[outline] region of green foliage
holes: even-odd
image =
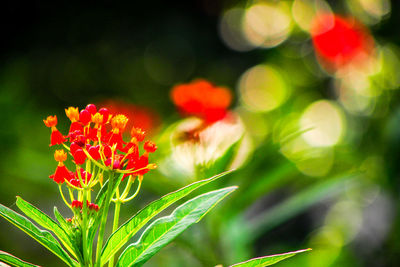
[[[0,251],[0,262],[2,262],[13,265],[14,266],[20,267],[24,267],[39,266],[24,261],[10,254],[3,251]]]
[[[62,243],[75,258],[75,259],[79,259],[81,256],[79,250],[76,249],[76,245],[72,243],[72,242],[65,230],[69,226],[64,224],[64,229],[61,226],[59,225],[51,218],[40,210],[21,198],[22,197],[17,197],[16,203],[18,207],[21,211],[25,213],[25,215],[29,217],[36,222],[41,226],[53,232],[59,239]]]
[[[94,216],[88,225],[96,225],[90,229],[73,229],[55,207],[54,214],[58,223],[40,210],[20,197],[17,197],[16,204],[24,214],[46,229],[52,231],[74,258],[74,259],[65,251],[57,239],[47,231],[38,228],[29,219],[0,204],[0,215],[32,237],[60,258],[69,266],[102,266],[109,261],[112,267],[114,255],[140,230],[153,218],[172,204],[183,198],[193,191],[225,175],[230,171],[193,183],[167,195],[151,203],[141,210],[110,235],[105,245],[102,247],[102,242],[98,242],[98,248],[102,248],[100,257],[98,253],[96,261],[92,264],[92,251],[93,246],[91,238],[87,241],[88,233],[96,232],[98,225],[108,216],[103,212],[103,216]],[[157,219],[146,228],[141,236],[136,242],[129,245],[121,254],[116,265],[121,266],[140,266],[148,260],[190,226],[197,222],[229,194],[238,187],[232,186],[202,194],[187,201],[175,209],[170,215]],[[254,259],[234,266],[267,266],[306,250]],[[122,176],[115,181],[105,183],[97,198],[98,202],[103,208],[111,203],[111,198],[115,193]],[[5,252],[0,252],[0,260],[16,266],[37,266],[21,260]],[[84,204],[82,215],[86,212]]]
[[[126,248],[120,257],[117,266],[140,266],[183,231],[191,225],[197,222],[211,209],[220,201],[238,187],[229,187],[207,193],[206,193],[190,200],[180,206],[169,216],[160,218],[152,223],[144,232],[141,237],[137,242],[130,245]]]
[[[280,254],[273,255],[256,258],[243,262],[232,265],[231,267],[260,267],[269,266],[291,257],[295,255],[304,252],[312,250],[310,249],[306,249],[302,250],[297,251]]]
[[[225,172],[208,179],[193,183],[175,192],[169,194],[153,202],[144,208],[117,229],[109,238],[106,243],[102,252],[102,262],[107,262],[111,256],[115,254],[119,249],[150,220],[159,213],[165,209],[169,206],[187,195],[196,189],[227,174],[230,172]]]
[[[13,224],[33,238],[38,242],[48,249],[57,256],[70,266],[76,266],[76,262],[72,260],[68,254],[65,251],[54,237],[48,232],[40,229],[33,224],[33,223],[23,216],[4,206],[0,204],[0,215],[11,223]]]

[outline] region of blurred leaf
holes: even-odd
[[[242,193],[238,201],[240,201],[239,205],[247,205],[251,203],[257,199],[261,196],[269,192],[274,189],[280,185],[287,183],[289,178],[298,173],[296,166],[292,162],[285,160],[272,169],[268,169],[265,174],[260,174],[260,177],[257,179],[251,180],[247,188],[241,188]],[[237,210],[237,206],[233,208]]]
[[[54,220],[37,208],[31,204],[21,198],[21,197],[17,196],[17,200],[16,203],[19,209],[41,226],[51,231],[59,238],[62,243],[75,258],[79,259],[77,255],[80,255],[79,251],[77,251],[76,247],[71,241],[68,235]]]
[[[3,262],[9,264],[13,265],[12,266],[22,267],[39,266],[24,261],[10,254],[0,250],[0,263]]]
[[[225,171],[229,166],[233,159],[238,147],[240,144],[241,139],[238,140],[238,141],[233,144],[227,149],[223,155],[214,162],[212,163],[210,167],[206,167],[205,170],[205,177],[209,177],[213,174],[215,173],[219,173]]]
[[[259,214],[253,218],[247,218],[244,213],[238,215],[230,219],[226,225],[226,234],[223,236],[224,250],[230,260],[235,261],[241,258],[249,257],[251,253],[249,250],[253,242],[262,235],[280,224],[302,212],[311,206],[323,200],[334,196],[342,192],[346,185],[354,185],[358,176],[357,174],[348,174],[336,177],[311,185],[307,188],[279,204]]]
[[[26,218],[1,204],[0,205],[0,215],[7,220],[29,235],[38,242],[48,249],[57,256],[70,266],[76,266],[76,262],[73,261],[70,257],[63,249],[58,242],[49,232],[42,230],[37,227],[30,221]]]
[[[140,266],[161,249],[170,242],[178,235],[191,225],[197,222],[220,201],[229,194],[234,191],[237,187],[228,187],[200,195],[186,202],[173,211],[170,216],[160,218],[153,222],[144,232],[138,241],[128,246],[121,255],[116,266]]]
[[[189,185],[181,189],[166,195],[163,197],[151,203],[144,208],[117,229],[108,239],[102,251],[102,258],[101,262],[106,263],[109,259],[112,256],[133,236],[150,220],[159,213],[165,209],[169,206],[187,195],[196,189],[231,172],[232,171],[228,171],[215,176],[208,179],[196,182]]]
[[[274,264],[278,262],[291,257],[299,253],[300,253],[312,250],[310,249],[303,249],[305,250],[300,250],[286,253],[267,256],[251,259],[247,261],[235,264],[230,267],[232,267],[236,266],[237,267],[260,267],[269,266]]]
[[[249,226],[251,230],[251,239],[253,240],[257,238],[262,234],[274,227],[305,210],[311,206],[323,200],[334,196],[343,191],[345,185],[352,181],[357,177],[356,173],[351,175],[347,174],[337,177],[312,185],[308,188],[272,208],[265,211],[249,222]]]

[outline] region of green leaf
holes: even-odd
[[[310,248],[308,249],[300,250],[286,253],[267,256],[251,259],[247,261],[235,264],[230,267],[260,267],[269,266],[274,264],[278,262],[291,257],[295,255],[304,252],[312,250]]]
[[[69,236],[70,233],[70,227],[67,223],[65,219],[58,210],[57,207],[54,207],[54,213],[55,217],[59,223],[60,225]]]
[[[56,239],[48,232],[40,229],[33,224],[30,220],[1,204],[0,205],[0,215],[13,224],[29,235],[38,242],[48,249],[57,256],[70,266],[75,266],[76,262],[71,259],[70,257],[63,249]]]
[[[240,144],[242,140],[242,138],[239,139],[239,140],[234,143],[227,149],[223,155],[213,162],[208,166],[205,167],[204,176],[202,177],[210,177],[212,174],[221,172],[226,170],[232,162],[235,154],[237,153],[238,147]]]
[[[13,266],[21,267],[25,267],[38,266],[24,261],[10,254],[0,250],[0,263],[3,262],[9,264]]]
[[[234,191],[237,187],[235,186],[221,189],[209,192],[196,197],[186,202],[173,211],[171,215],[157,219],[145,230],[140,238],[137,242],[130,245],[126,248],[119,258],[117,266],[121,267],[130,266],[140,266],[146,262],[151,257],[191,225],[197,222],[220,201],[229,194]]]
[[[148,222],[155,216],[162,211],[175,202],[179,200],[198,188],[227,174],[232,171],[225,172],[207,179],[193,183],[174,192],[170,193],[155,201],[151,203],[141,210],[122,225],[109,237],[102,251],[101,261],[105,264],[116,252]]]
[[[59,238],[62,243],[75,258],[75,259],[79,259],[78,255],[80,254],[74,245],[66,232],[51,218],[36,207],[21,198],[21,197],[17,196],[17,200],[16,203],[18,207],[24,214],[32,219],[41,226],[51,231]]]
[[[252,232],[248,236],[253,240],[276,226],[310,207],[316,203],[318,203],[324,199],[330,198],[342,193],[344,188],[356,185],[356,179],[359,175],[357,172],[352,174],[343,174],[330,179],[325,180],[321,182],[310,185],[309,187],[291,197],[279,204],[257,215],[248,225]]]
[[[106,195],[107,190],[108,186],[108,179],[103,185],[99,191],[96,197],[95,204],[96,204],[100,207],[102,205],[102,201],[103,202]]]

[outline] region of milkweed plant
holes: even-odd
[[[156,168],[156,164],[150,161],[150,155],[158,150],[156,144],[146,138],[145,132],[139,128],[129,129],[130,139],[124,141],[128,117],[122,114],[111,114],[107,108],[98,109],[94,104],[90,104],[80,111],[74,107],[67,108],[65,112],[71,123],[68,134],[64,136],[57,128],[57,116],[48,116],[43,123],[51,129],[50,146],[56,146],[54,153],[56,167],[54,173],[49,176],[58,187],[61,198],[70,211],[69,218],[64,217],[54,206],[54,218],[44,213],[39,209],[22,198],[18,196],[16,202],[17,207],[22,211],[22,215],[5,206],[0,204],[0,215],[30,236],[54,254],[68,266],[129,266],[141,266],[188,227],[197,222],[222,200],[234,191],[238,187],[232,186],[210,191],[192,198],[180,205],[167,216],[154,219],[160,212],[197,189],[229,173],[225,172],[203,180],[195,182],[152,202],[121,224],[119,220],[121,208],[138,196],[146,173]],[[186,101],[183,92],[175,92],[175,99],[184,107],[182,111],[189,113],[197,113],[206,110],[206,120],[213,121],[224,115],[230,100],[225,90],[219,89],[214,95],[227,101],[221,105],[204,109],[200,102],[193,106]],[[252,259],[232,266],[268,266],[309,249]],[[14,266],[39,266],[20,259],[8,253],[0,251],[0,262]],[[106,236],[106,225],[108,220],[112,221],[112,233]],[[109,213],[111,204],[115,213]],[[136,236],[140,230],[140,237]]]

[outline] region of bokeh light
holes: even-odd
[[[388,16],[391,11],[391,4],[390,0],[347,0],[346,5],[349,10],[362,21],[367,24],[372,25],[379,23],[382,19]]]
[[[251,6],[245,11],[245,16],[243,22],[243,27],[244,33],[248,41],[255,46],[258,46],[268,48],[276,46],[280,44],[287,39],[292,28],[292,24],[289,6],[284,2],[261,2],[263,3],[258,3]]]
[[[281,74],[282,72],[277,70],[274,66],[268,65],[258,65],[253,67],[245,72],[240,79],[239,84],[239,89],[242,101],[249,110],[261,112],[266,112],[277,108],[286,100],[289,94],[289,89]]]
[[[230,48],[237,51],[248,51],[255,48],[254,45],[247,41],[246,37],[243,32],[242,27],[243,20],[245,13],[245,9],[241,8],[233,8],[224,12],[220,20],[219,27],[220,36],[225,44]]]
[[[322,147],[333,146],[340,142],[346,130],[345,116],[339,107],[332,102],[325,100],[321,100],[311,104],[304,112],[300,120],[301,129],[310,129],[301,135],[307,143],[313,146]]]
[[[301,29],[307,32],[311,31],[312,22],[316,15],[321,13],[328,14],[332,13],[331,9],[329,5],[326,1],[322,0],[294,0],[292,6],[292,15],[294,20]]]

